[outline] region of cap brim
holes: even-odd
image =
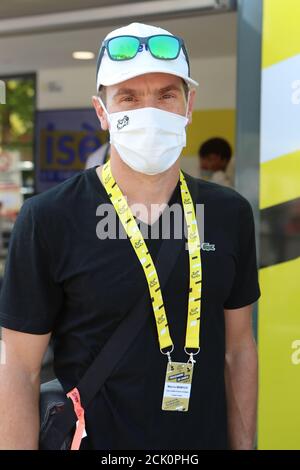
[[[168,70],[161,68],[154,69],[152,67],[151,70],[136,71],[136,72],[132,70],[124,73],[120,73],[119,75],[114,77],[107,80],[101,78],[101,84],[97,76],[97,89],[99,90],[100,85],[107,86],[112,86],[138,76],[144,75],[150,73],[164,73],[180,77],[184,80],[189,84],[193,86],[199,86],[199,83],[191,78],[183,74],[176,72],[172,72],[172,70]]]

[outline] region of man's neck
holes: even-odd
[[[146,210],[142,213],[139,212],[139,217],[143,220],[150,223],[156,220],[159,216],[159,210],[154,208],[151,215],[151,205],[164,205],[168,203],[179,179],[179,170],[180,172],[179,160],[168,170],[162,173],[154,175],[146,175],[132,169],[126,164],[125,164],[112,146],[110,160],[112,173],[114,178],[122,192],[127,198],[127,202],[130,207],[137,204],[144,206]],[[96,169],[98,176],[102,182],[102,165]]]

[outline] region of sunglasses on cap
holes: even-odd
[[[105,48],[110,59],[114,61],[121,61],[133,59],[137,54],[138,52],[143,50],[143,44],[145,44],[145,49],[149,51],[154,58],[162,60],[174,60],[179,56],[181,48],[182,48],[184,54],[188,65],[188,73],[190,76],[190,66],[187,51],[184,44],[183,39],[177,36],[159,34],[161,35],[154,35],[146,37],[141,37],[129,35],[123,35],[114,37],[103,41],[97,61],[97,71],[98,71],[104,54]]]

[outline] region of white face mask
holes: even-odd
[[[186,144],[186,133],[185,128],[188,122],[188,117],[151,107],[112,113],[108,113],[100,97],[99,100],[107,115],[110,126],[110,143],[114,145],[120,156],[125,163],[134,170],[146,174],[151,175],[160,173],[170,168],[179,157],[183,148]]]

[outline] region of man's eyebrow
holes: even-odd
[[[159,94],[163,94],[170,91],[177,91],[181,92],[182,91],[181,87],[175,84],[170,84],[172,85],[169,85],[158,90]]]
[[[119,88],[113,96],[113,98],[124,95],[131,95],[131,96],[140,94],[142,93],[136,90],[137,89],[127,88]],[[175,84],[171,84],[167,86],[156,90],[155,93],[161,95],[170,91],[176,91],[181,92],[182,88],[179,86]]]
[[[121,88],[116,91],[117,92],[113,95],[113,99],[114,98],[118,96],[125,95],[136,95],[137,93],[137,91],[133,89],[129,88]]]

